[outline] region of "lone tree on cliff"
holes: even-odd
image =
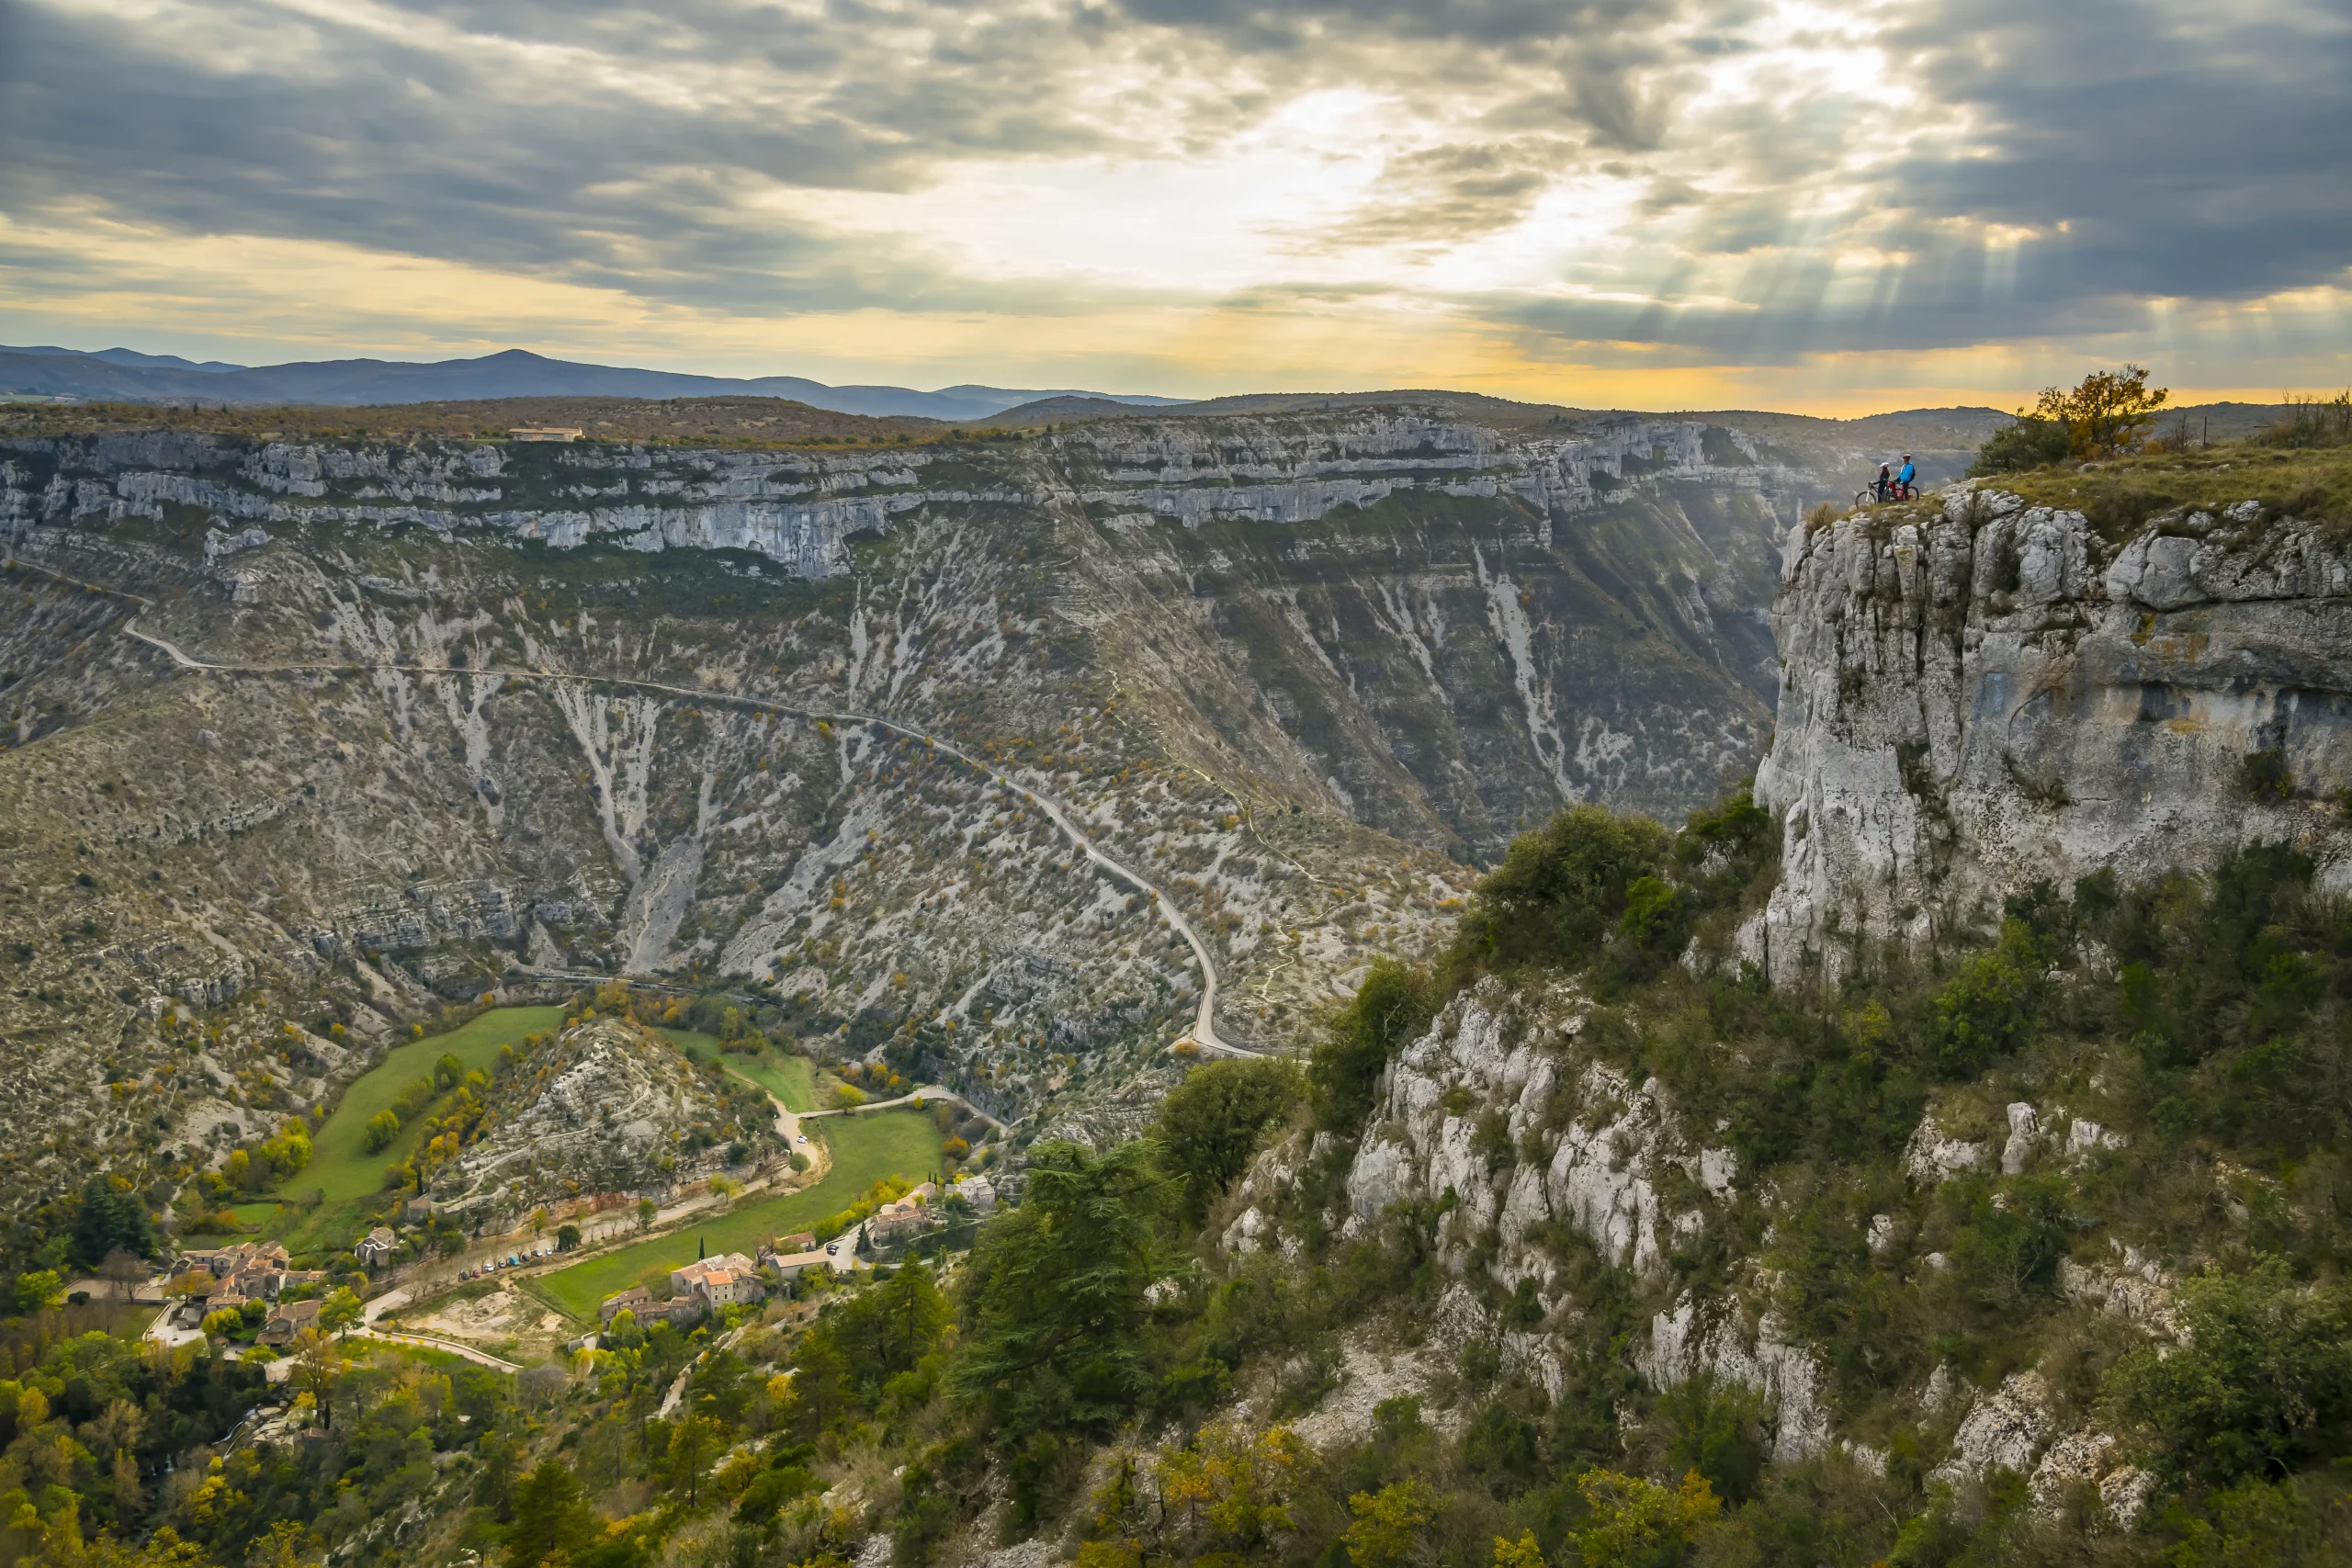
[[[2136,446],[2168,398],[2168,389],[2149,389],[2146,368],[2129,364],[2120,372],[2101,371],[2089,374],[2073,389],[2047,388],[2041,393],[2033,412],[2018,411],[2016,423],[1998,432],[1984,444],[1971,473],[1980,476],[2027,469],[2070,458],[2078,460],[2109,457]]]

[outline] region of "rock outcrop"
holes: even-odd
[[[1737,1161],[1732,1151],[1692,1139],[1655,1078],[1639,1081],[1585,1045],[1586,1003],[1570,987],[1531,998],[1489,981],[1451,1003],[1430,1031],[1394,1059],[1346,1179],[1343,1235],[1363,1235],[1402,1207],[1434,1214],[1438,1245],[1457,1273],[1483,1272],[1504,1293],[1525,1293],[1544,1315],[1577,1313],[1560,1247],[1565,1235],[1578,1237],[1602,1259],[1654,1283],[1663,1279],[1666,1251],[1704,1231],[1736,1197]],[[1748,1385],[1766,1395],[1775,1457],[1792,1461],[1824,1451],[1831,1439],[1822,1371],[1814,1353],[1790,1337],[1770,1303],[1684,1294],[1655,1316],[1636,1364],[1657,1387],[1700,1377]],[[1445,1298],[1456,1323],[1494,1335],[1504,1365],[1559,1392],[1565,1370],[1542,1326],[1505,1329],[1458,1287]],[[1254,1202],[1226,1234],[1229,1251],[1281,1243],[1279,1231]],[[1244,1192],[1253,1199],[1278,1194],[1295,1153],[1260,1164]]]
[[[2323,529],[2246,504],[2160,517],[2124,537],[2104,537],[2081,513],[2029,506],[2016,495],[1959,488],[1937,508],[1875,510],[1791,534],[1774,616],[1783,668],[1777,728],[1755,793],[1783,821],[1783,879],[1742,941],[1778,982],[1843,973],[1858,942],[1963,931],[1997,918],[2002,897],[2043,878],[2059,885],[2109,867],[2128,882],[2177,867],[2201,868],[2254,841],[2291,842],[2320,860],[2323,886],[2352,885],[2352,825],[2333,797],[2352,773],[2352,552]],[[2290,786],[2249,789],[2250,777]]]
[[[481,1137],[435,1176],[431,1193],[441,1207],[460,1213],[485,1206],[506,1217],[553,1198],[575,1193],[661,1189],[722,1163],[721,1154],[741,1133],[757,1134],[671,1045],[649,1030],[625,1020],[605,1017],[567,1030],[521,1066],[520,1079],[498,1097],[513,1101]]]

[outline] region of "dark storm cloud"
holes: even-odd
[[[2073,0],[2059,6],[2007,0],[1942,0],[1894,36],[1946,103],[1966,107],[1987,122],[1981,155],[1962,161],[1910,163],[1889,172],[1887,193],[1924,217],[1958,216],[2046,231],[2066,224],[2066,239],[2030,262],[2019,293],[2047,308],[2083,291],[2231,301],[2335,278],[2352,263],[2352,183],[2344,173],[2352,141],[2352,17],[2340,6],[2222,7],[2154,28],[2147,6],[2113,0]]]
[[[105,17],[10,6],[0,56],[0,123],[10,154],[0,165],[0,204],[15,216],[86,206],[189,233],[234,232],[335,241],[755,311],[874,297],[974,302],[951,276],[870,244],[852,257],[774,213],[745,210],[764,187],[903,191],[949,153],[1039,153],[1096,146],[1026,96],[1004,93],[999,73],[1065,43],[1015,28],[949,30],[918,78],[845,39],[872,20],[854,15],[833,28],[786,27],[780,16],[688,6],[657,18],[640,7],[420,6],[413,12],[497,46],[473,51],[446,29],[420,26],[413,37],[234,3],[220,6],[220,53],[190,57]],[[506,43],[614,51],[623,63],[716,80],[700,99],[532,68],[503,49]],[[793,73],[759,72],[760,96],[730,96],[746,56],[789,57]],[[868,72],[842,69],[843,52],[858,52]]]
[[[2229,303],[2342,279],[2352,258],[2352,185],[2340,173],[2352,135],[2352,30],[2340,6],[2263,0],[2198,11],[2134,0],[1927,0],[1858,10],[1839,42],[1879,42],[1943,136],[1909,142],[1838,78],[1779,84],[1725,102],[1709,73],[1787,43],[1748,1],[1091,0],[1030,10],[895,0],[767,5],[704,0],[501,0],[292,9],[256,0],[218,0],[199,32],[83,9],[0,1],[0,210],[17,224],[121,221],[181,233],[321,238],[752,315],[879,303],[911,309],[1066,309],[1068,290],[968,277],[904,242],[839,238],[782,197],[917,192],[965,160],[1179,157],[1212,151],[1308,90],[1357,85],[1401,103],[1400,137],[1360,205],[1292,247],[1315,265],[1247,297],[1342,299],[1373,286],[1374,252],[1423,257],[1521,224],[1562,182],[1587,176],[1638,181],[1617,246],[1539,290],[1456,302],[1546,336],[1774,363],[1819,349],[1932,346],[2132,329],[2159,299]]]

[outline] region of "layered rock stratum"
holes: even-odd
[[[850,1055],[894,1045],[984,1105],[1082,1132],[1131,1126],[1157,1098],[1150,1064],[1199,1003],[1202,966],[1145,893],[1083,856],[1035,793],[1179,909],[1211,951],[1222,1035],[1250,1049],[1288,1049],[1377,951],[1415,952],[1446,923],[1477,862],[1573,799],[1679,816],[1745,773],[1766,731],[1775,676],[1765,613],[1788,525],[1872,457],[1864,435],[1816,422],[1606,419],[1509,428],[1400,403],[1226,419],[1116,419],[1011,441],[814,449],[243,439],[172,431],[16,438],[0,445],[0,518],[13,562],[0,628],[0,813],[10,872],[0,890],[0,1027],[17,1094],[6,1191],[28,1200],[74,1177],[91,1146],[134,1158],[209,1157],[257,1119],[324,1104],[379,1043],[439,1002],[548,976],[725,982],[787,1012],[804,1043]]]
[[[1755,793],[1783,822],[1782,882],[1744,938],[1776,982],[1843,974],[1862,944],[1893,937],[1921,941],[1996,924],[2002,898],[2041,880],[2065,892],[2075,878],[2112,870],[2125,884],[2212,865],[2232,851],[2258,842],[2290,844],[2319,861],[2322,887],[2352,886],[2352,822],[2335,794],[2352,777],[2352,559],[2340,533],[2250,501],[2177,512],[2104,534],[2081,511],[2039,506],[1994,488],[1954,487],[1935,508],[1871,510],[1791,534],[1774,615],[1784,668],[1778,721]]]

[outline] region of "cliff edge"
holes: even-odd
[[[2234,847],[2290,842],[2319,863],[2321,886],[2352,886],[2352,818],[2335,796],[2352,779],[2352,555],[2340,534],[2253,499],[2209,510],[2181,507],[2127,530],[2096,527],[2085,513],[1965,485],[1924,506],[1878,509],[1792,530],[1773,615],[1783,671],[1775,734],[1755,791],[1783,825],[1782,879],[1741,934],[1740,951],[1781,984],[1810,975],[1835,981],[1867,942],[1890,938],[1920,941],[1996,921],[2002,897],[2043,879],[2061,886],[2109,868],[2126,883],[2214,863]]]

